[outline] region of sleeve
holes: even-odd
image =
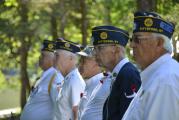
[[[145,100],[142,101],[146,101],[144,105],[143,103],[144,109],[145,107],[144,118],[146,120],[177,120],[179,117],[178,110],[179,112],[179,100],[178,98],[179,96],[177,96],[179,92],[179,89],[171,86],[172,85],[160,85],[160,86],[148,92],[145,97]]]
[[[133,98],[135,93],[133,92],[137,92],[141,84],[140,75],[136,68],[130,65],[122,69],[121,70],[118,75],[112,87],[112,89],[108,101],[106,101],[103,111],[103,117],[107,119],[117,120],[122,119],[122,118],[130,103]],[[106,115],[108,113],[108,119]],[[111,109],[108,109],[109,108]]]
[[[72,83],[70,86],[70,100],[72,107],[74,106],[78,106],[78,105],[80,101],[80,94],[84,92],[84,85],[82,83],[80,78],[76,77],[75,78],[74,77],[72,81],[74,81],[70,83]],[[74,80],[75,79],[77,80]]]
[[[121,120],[130,103],[139,89],[141,84],[141,81],[139,71],[138,73],[137,69],[131,68],[127,68],[129,69],[124,70],[122,74],[121,78],[118,79],[118,83],[120,87],[121,85],[121,93],[120,100],[121,104],[119,104],[120,110],[119,115],[117,119],[116,117],[115,120],[117,120],[119,117]]]

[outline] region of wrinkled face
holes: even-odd
[[[112,50],[115,45],[98,45],[94,46],[94,52],[96,59],[96,60],[99,65],[99,66],[107,68],[112,61],[113,61],[114,57],[113,55],[114,55],[112,51]]]
[[[53,66],[54,60],[54,53],[47,51],[41,51],[41,54],[39,58],[39,66],[44,70],[48,69],[49,67]]]
[[[81,57],[79,63],[79,68],[80,74],[81,74],[83,78],[87,78],[91,77],[91,74],[93,74],[93,70],[95,69],[97,65],[96,61],[94,57]]]
[[[145,68],[153,62],[156,57],[156,53],[158,49],[158,41],[156,36],[155,38],[155,36],[151,34],[153,33],[145,32],[137,32],[133,34],[133,37],[132,37],[130,46],[132,47],[133,51],[134,60],[138,63],[141,68],[143,69]]]

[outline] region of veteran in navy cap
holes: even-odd
[[[99,83],[100,85],[100,79],[101,81],[104,77],[103,72],[102,74],[102,70],[101,68],[98,64],[93,53],[93,48],[94,50],[93,46],[87,46],[81,51],[77,53],[81,56],[79,63],[79,67],[78,67],[81,74],[84,79],[84,80],[86,84],[85,90],[84,93],[81,94],[81,99],[79,105],[79,115],[78,119],[80,120],[84,111],[86,108],[86,106],[89,101],[91,95],[93,91],[96,87]],[[91,117],[90,119],[92,119]]]
[[[170,22],[164,19],[156,13],[152,12],[136,12],[134,15],[134,25],[133,36],[131,40],[131,46],[133,50],[135,60],[142,70],[141,75],[142,84],[140,89],[135,97],[131,103],[122,120],[179,120],[179,115],[178,113],[179,109],[179,88],[178,90],[179,82],[179,66],[178,62],[171,57],[171,53],[173,52],[172,40],[172,36],[174,31],[174,25]]]
[[[54,61],[55,57],[54,53],[55,47],[55,42],[53,41],[45,40],[44,39],[43,44],[41,51],[41,54],[39,58],[39,65],[43,72],[40,78],[36,83],[32,90],[31,91],[29,98],[23,110],[21,115],[20,120],[52,120],[53,116],[54,109],[53,108],[52,96],[49,91],[49,87],[53,86],[56,87],[55,91],[52,92],[55,93],[56,93],[58,84],[60,84],[63,79],[63,78],[62,74],[53,67],[54,65]],[[52,80],[55,82],[51,83],[51,81]]]
[[[59,89],[59,93],[57,98],[56,101],[56,112],[55,112],[53,120],[77,120],[78,114],[78,105],[80,101],[80,94],[84,92],[85,87],[85,83],[77,68],[78,58],[77,52],[80,52],[80,45],[77,44],[68,40],[66,40],[61,38],[57,40],[56,45],[56,59],[55,64],[56,62],[56,68],[61,71],[63,76],[64,76],[64,80],[62,85]]]
[[[112,73],[112,79],[110,93],[104,105],[103,110],[103,120],[120,120],[125,112],[128,106],[135,95],[135,94],[140,86],[140,82],[141,84],[139,73],[132,63],[129,62],[125,55],[125,47],[127,44],[129,39],[129,35],[127,31],[121,29],[113,26],[97,26],[92,29],[92,39],[96,56],[96,60],[97,59],[99,64],[108,70]]]

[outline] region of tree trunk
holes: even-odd
[[[177,43],[178,37],[172,39],[173,41],[173,50],[174,54],[173,58],[177,60],[178,62],[179,60],[179,53],[177,53],[177,46],[178,48]]]
[[[107,25],[111,25],[112,23],[111,16],[110,12],[111,14],[111,3],[112,5],[111,0],[105,0],[104,5],[105,9],[104,7],[104,13],[105,11],[104,16],[105,14],[104,19],[104,23]]]
[[[20,40],[21,40],[20,57],[20,70],[21,86],[21,108],[23,109],[24,105],[25,106],[27,98],[27,95],[30,91],[30,84],[27,71],[27,60],[29,47],[28,44],[30,40],[31,39],[27,39],[28,33],[28,8],[27,4],[28,6],[28,1],[26,0],[18,0],[19,6],[19,11],[18,11],[21,17],[21,21],[19,22],[22,24],[20,24],[23,30],[21,33]]]
[[[137,0],[137,9],[140,11],[156,11],[156,0]]]
[[[57,20],[55,15],[53,13],[51,16],[51,31],[53,39],[54,40],[56,40],[58,38],[57,25]]]
[[[65,4],[65,0],[59,0],[58,3],[59,1],[59,6],[61,10],[60,11],[60,18],[59,29],[60,33],[58,34],[61,36],[58,36],[64,38],[65,36],[65,29],[67,21],[68,11],[68,9]]]
[[[21,46],[20,57],[20,74],[21,78],[20,76],[21,80],[21,108],[23,108],[25,106],[27,98],[27,96],[30,91],[30,86],[27,70],[27,65],[28,49],[26,43]]]
[[[81,27],[82,37],[82,43],[84,46],[87,45],[87,29],[88,25],[87,14],[87,6],[85,2],[85,0],[80,0],[81,12],[81,23],[82,23]]]
[[[66,19],[68,15],[68,12],[67,11],[64,13],[63,14],[61,17],[60,24],[60,37],[65,37],[65,29],[67,21],[67,19]]]

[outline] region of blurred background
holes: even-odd
[[[90,43],[91,29],[92,27],[100,25],[112,25],[128,30],[132,35],[133,19],[133,13],[138,10],[153,11],[158,12],[162,17],[171,21],[176,24],[175,31],[173,38],[174,52],[173,57],[179,61],[179,0],[0,0],[0,119],[9,119],[8,116],[11,116],[11,111],[14,116],[18,115],[25,104],[28,97],[31,86],[35,83],[36,79],[40,76],[41,71],[38,66],[38,59],[42,41],[45,39],[54,40],[59,37],[63,37],[72,41],[80,43],[85,45]],[[129,53],[131,48],[127,47],[128,54],[130,59],[133,60]]]

